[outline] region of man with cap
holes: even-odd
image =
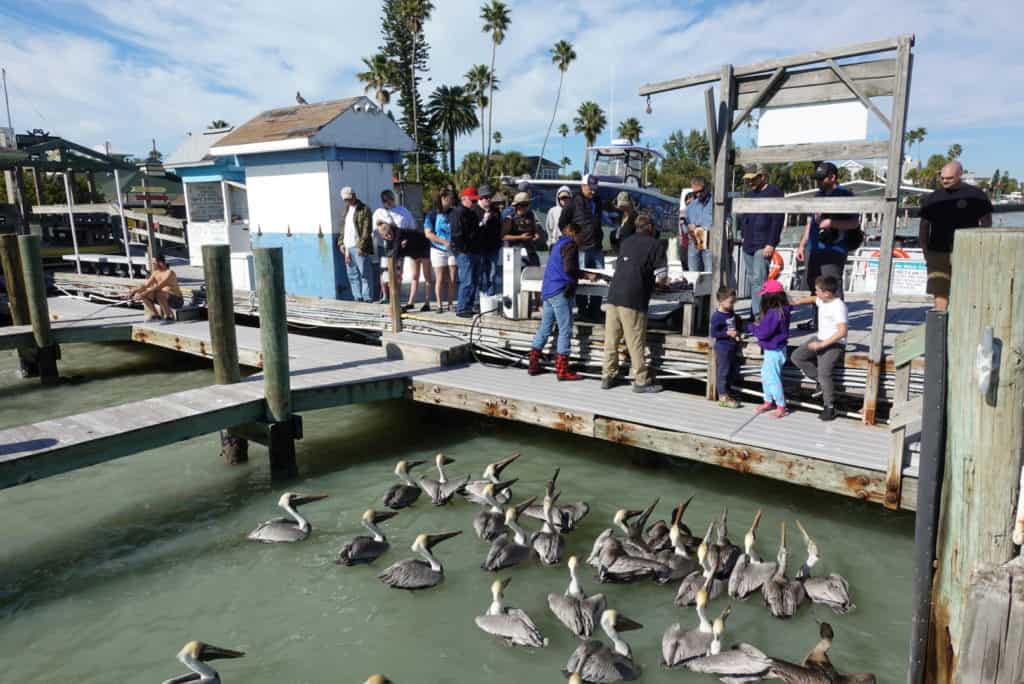
[[[780,240],[783,226],[784,214],[776,213],[752,213],[740,215],[742,241],[742,264],[750,292],[752,317],[756,320],[760,312],[760,291],[767,278],[770,262]],[[776,186],[768,182],[767,176],[762,167],[749,167],[743,177],[748,187],[747,198],[784,197],[783,192]]]
[[[479,232],[481,243],[481,255],[482,261],[479,279],[479,289],[481,293],[490,296],[501,294],[502,272],[501,256],[502,236],[502,225],[501,214],[491,202],[493,193],[489,186],[481,185],[478,190],[477,211],[479,223]]]
[[[519,193],[525,192],[530,193],[530,179],[523,177],[525,178],[520,178],[516,184],[516,192]],[[502,220],[511,216],[515,213],[514,203],[504,208],[501,214]]]
[[[459,277],[456,316],[470,318],[474,315],[473,308],[477,296],[482,262],[480,232],[480,220],[476,203],[479,198],[476,188],[471,186],[463,189],[460,195],[460,205],[454,208],[449,219],[451,232],[450,245],[456,259]]]
[[[579,194],[573,196],[571,203],[564,208],[559,218],[559,227],[563,228],[571,222],[579,226],[581,269],[604,269],[602,213],[597,192],[599,183],[597,177],[588,173],[582,180]],[[576,302],[582,321],[599,322],[601,315],[601,296],[576,296]]]
[[[374,232],[381,264],[381,285],[385,294],[380,303],[385,303],[390,296],[400,296],[401,292],[390,294],[387,276],[388,264],[393,258],[400,290],[402,281],[401,274],[404,256],[401,251],[402,231],[416,231],[415,220],[409,210],[398,204],[394,192],[388,188],[380,193],[382,206],[373,212]]]
[[[501,233],[504,246],[509,247],[523,247],[526,251],[524,265],[539,266],[540,262],[535,249],[535,244],[539,230],[534,214],[530,207],[530,196],[528,192],[518,192],[513,199],[512,206],[514,214],[503,219]]]
[[[346,204],[342,221],[342,233],[337,243],[345,259],[346,272],[350,286],[352,297],[355,301],[372,302],[378,299],[377,289],[378,277],[374,257],[373,229],[370,209],[358,198],[352,188],[347,186],[341,189],[341,198]]]
[[[547,213],[545,223],[548,245],[554,245],[562,236],[561,228],[559,226],[559,220],[562,213],[572,200],[572,193],[568,186],[563,185],[558,188],[556,194],[556,203]]]
[[[850,231],[859,230],[859,214],[814,214],[809,217],[796,254],[797,260],[806,262],[806,277],[808,289],[813,291],[818,276],[830,276],[838,281],[838,297],[842,299],[844,273],[848,251],[848,236]],[[819,186],[817,197],[849,197],[854,195],[851,191],[839,185],[837,167],[828,161],[817,165],[814,176]],[[805,331],[817,330],[817,317],[816,310],[810,321],[800,324],[798,328]]]
[[[685,218],[687,226],[688,246],[687,252],[688,270],[693,271],[711,271],[712,267],[710,251],[707,247],[708,233],[713,224],[713,213],[714,205],[705,177],[696,176],[691,179],[692,200],[685,207]]]
[[[620,191],[616,198],[616,208],[621,214],[618,227],[611,237],[611,241],[614,248],[618,251],[619,247],[624,240],[635,233],[635,226],[637,217],[637,213],[629,194],[627,191]]]

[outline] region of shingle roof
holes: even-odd
[[[236,129],[217,142],[216,147],[222,147],[311,137],[332,121],[363,99],[361,96],[325,102],[293,106],[265,111]]]

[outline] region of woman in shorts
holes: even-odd
[[[433,210],[429,212],[425,220],[425,235],[431,244],[430,253],[430,260],[434,275],[436,300],[439,310],[443,312],[444,293],[447,289],[448,310],[453,310],[456,296],[457,267],[455,257],[450,250],[451,228],[449,222],[449,217],[454,201],[454,194],[448,188],[442,190],[435,201]]]

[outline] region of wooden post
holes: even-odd
[[[157,248],[154,227],[153,216],[149,211],[151,207],[147,187],[145,171],[140,173],[141,185],[144,196],[144,211],[146,215],[147,249],[147,268],[151,273],[154,269],[154,260],[157,255]]]
[[[1005,563],[1017,554],[1011,536],[1024,454],[1024,370],[1019,351],[1024,348],[1024,288],[1011,286],[1024,280],[1024,229],[958,230],[953,253],[953,274],[949,316],[949,361],[948,424],[934,594],[928,681],[943,684],[952,681],[959,660],[964,653],[964,629],[970,578],[976,570]],[[988,393],[980,393],[975,360],[990,328],[993,369]]]
[[[30,325],[31,321],[29,314],[25,288],[24,275],[19,252],[17,235],[13,234],[0,235],[0,265],[4,273],[9,305],[9,310],[12,322],[14,326]],[[23,378],[38,377],[39,373],[35,348],[26,348],[17,349],[19,359],[20,373]]]
[[[53,385],[59,382],[57,363],[59,351],[53,340],[48,309],[47,292],[41,256],[41,240],[39,236],[23,235],[18,237],[19,254],[22,264],[27,306],[37,348],[37,360],[40,379],[43,385]]]
[[[727,223],[731,214],[731,202],[729,195],[732,173],[732,163],[729,153],[732,131],[733,112],[736,99],[736,85],[732,65],[723,65],[720,88],[719,117],[713,145],[718,145],[714,155],[714,201],[713,226],[710,232],[710,250],[712,261],[712,279],[711,288],[713,293],[729,281],[731,255],[728,250]],[[708,353],[706,399],[717,400],[718,392],[716,385],[715,353]],[[709,330],[706,326],[701,330]]]
[[[268,444],[272,477],[293,477],[297,472],[294,441],[295,431],[292,419],[285,292],[282,247],[254,249],[259,306],[261,345],[263,361],[264,390],[267,409],[266,421],[270,423]]]
[[[241,381],[233,303],[233,290],[230,266],[230,245],[206,245],[202,247],[203,265],[206,287],[206,301],[208,314],[215,379],[216,384],[232,384]],[[248,460],[248,440],[223,429],[220,434],[221,442],[221,455],[227,464],[238,464]]]
[[[390,295],[389,301],[392,323],[392,329],[394,333],[400,333],[402,330],[402,321],[401,316],[402,312],[401,301],[401,282],[398,276],[398,251],[397,246],[398,240],[398,236],[396,235],[389,250],[391,254],[388,267],[388,279]]]

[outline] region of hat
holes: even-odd
[[[814,177],[817,180],[823,180],[831,175],[838,175],[838,170],[836,166],[829,162],[823,162],[818,164],[815,170]]]
[[[568,186],[563,185],[559,187],[556,194],[556,198],[561,198],[562,196],[571,197],[572,193]]]
[[[624,191],[620,191],[616,197],[616,207],[619,208],[630,206],[632,206],[633,203],[628,192]]]
[[[526,192],[519,192],[514,196],[513,203],[514,205],[529,204],[531,200],[530,194]]]
[[[778,280],[770,279],[764,282],[759,292],[761,296],[768,294],[785,292],[781,283]]]
[[[749,180],[766,174],[764,168],[760,165],[753,164],[745,166],[745,172],[743,175],[743,180]]]
[[[468,198],[472,200],[476,200],[480,198],[475,187],[470,186],[463,189],[460,194],[460,198]]]
[[[598,178],[592,174],[588,174],[583,177],[581,182],[587,185],[592,188],[597,188],[599,184]]]
[[[478,198],[492,198],[493,192],[488,185],[484,184],[479,187],[477,191]]]
[[[348,186],[341,188],[341,199],[348,200],[354,198],[355,194],[352,188]]]

